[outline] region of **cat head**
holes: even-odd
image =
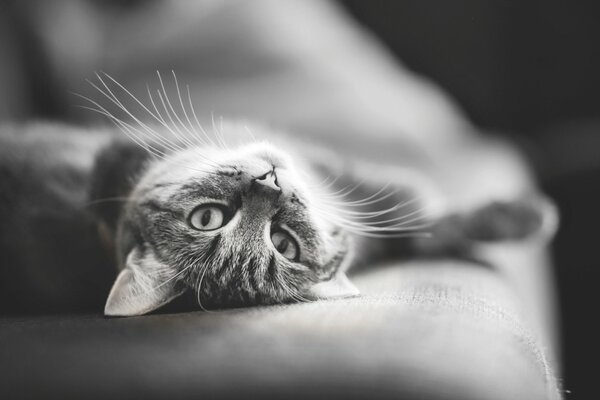
[[[170,153],[167,157],[152,159],[145,150],[122,144],[106,150],[97,163],[95,188],[103,188],[94,197],[102,197],[115,188],[125,192],[128,199],[120,209],[107,207],[101,215],[113,232],[114,246],[121,269],[109,295],[105,309],[105,315],[122,316],[145,314],[165,304],[186,291],[194,291],[201,307],[217,307],[276,303],[294,300],[349,296],[359,294],[345,276],[344,271],[352,257],[350,234],[317,212],[319,198],[313,193],[307,166],[301,166],[284,152],[268,143],[258,142],[231,149],[211,146],[191,148]]]

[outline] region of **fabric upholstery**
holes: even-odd
[[[531,298],[550,304],[547,285],[525,285],[530,274],[539,284],[547,280],[541,251],[505,248],[501,252],[506,258],[517,257],[520,285],[501,261],[494,268],[451,260],[393,263],[363,273],[352,278],[363,293],[358,298],[212,312],[199,311],[110,320],[99,315],[5,319],[0,322],[1,398],[28,398],[35,395],[45,398],[261,398],[391,398],[414,399],[560,399],[555,378],[551,322]]]

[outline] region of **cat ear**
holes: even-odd
[[[330,280],[319,282],[314,285],[308,290],[307,297],[314,299],[329,299],[351,297],[356,296],[360,294],[359,290],[354,286],[343,272],[339,272],[330,279]]]
[[[164,271],[166,267],[156,259],[152,253],[143,254],[137,249],[133,249],[128,256],[125,268],[119,274],[109,294],[104,311],[105,316],[130,316],[141,315],[152,311],[169,302],[183,293],[183,289],[176,280],[164,276],[159,272]]]

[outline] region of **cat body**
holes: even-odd
[[[540,202],[485,203],[468,211],[455,211],[428,169],[422,167],[424,161],[398,166],[361,161],[359,156],[343,155],[276,130],[228,122],[207,132],[147,126],[145,137],[108,129],[87,129],[48,124],[1,128],[0,138],[0,250],[3,254],[0,279],[3,313],[84,311],[105,308],[106,315],[137,315],[152,311],[189,292],[202,309],[308,300],[359,294],[345,276],[346,269],[355,264],[370,265],[380,258],[406,256],[417,251],[449,253],[458,249],[466,255],[473,239],[492,240],[523,237],[541,229]],[[503,215],[501,224],[494,215]]]
[[[351,241],[358,246],[357,240],[347,230],[360,229],[361,225],[341,229],[342,218],[326,201],[318,208],[315,192],[327,196],[356,184],[351,176],[330,176],[349,166],[335,153],[285,137],[282,133],[259,128],[249,134],[247,125],[230,124],[213,138],[214,143],[226,137],[229,145],[188,143],[166,131],[162,136],[171,146],[168,157],[154,157],[148,150],[134,143],[117,130],[80,128],[49,124],[3,127],[0,134],[1,214],[2,280],[2,312],[33,312],[37,313],[96,309],[104,301],[118,269],[149,267],[154,273],[138,280],[145,291],[157,286],[174,292],[138,313],[151,311],[190,287],[202,284],[197,300],[207,307],[270,303],[309,298],[309,286],[332,278],[336,271],[346,269],[353,259]],[[191,229],[189,225],[190,214],[203,200],[222,204],[239,228],[214,234]],[[301,257],[296,263],[276,256],[268,233],[274,229],[285,229],[294,235]],[[218,276],[213,268],[190,267],[210,263],[216,259],[225,271]],[[257,184],[256,179],[272,172],[271,183]],[[247,208],[245,213],[238,212],[241,203]],[[180,263],[173,267],[173,260],[180,258]],[[280,150],[287,144],[291,152]],[[161,284],[168,279],[174,285]],[[263,281],[270,275],[274,281]]]
[[[99,309],[114,277],[114,272],[110,267],[110,259],[97,239],[97,226],[95,217],[85,205],[89,200],[91,180],[96,154],[113,139],[109,131],[94,131],[49,124],[23,126],[3,126],[0,130],[0,253],[0,312],[5,313],[76,311]]]

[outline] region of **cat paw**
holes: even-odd
[[[474,241],[488,242],[509,241],[520,241],[534,239],[549,240],[554,236],[558,225],[558,210],[552,201],[540,195],[536,195],[511,201],[499,201],[488,204],[461,218],[464,233],[467,238]]]

